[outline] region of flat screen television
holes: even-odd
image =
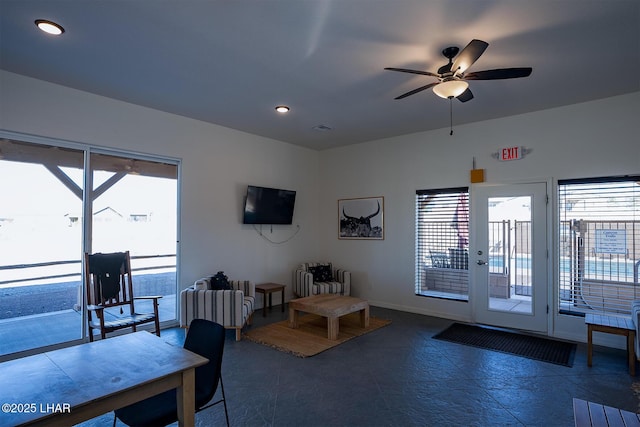
[[[243,219],[243,224],[292,224],[296,193],[296,191],[263,187],[248,185],[244,206]]]

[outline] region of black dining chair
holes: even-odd
[[[203,319],[194,319],[191,323],[186,336],[184,348],[209,359],[208,363],[195,369],[195,409],[196,413],[220,403],[224,405],[227,427],[229,427],[229,420],[221,373],[222,358],[225,338],[225,330],[222,325]],[[176,388],[128,406],[115,410],[114,427],[117,419],[132,427],[152,427],[165,426],[177,421],[177,411]],[[219,383],[220,385],[222,398],[210,403],[216,392]]]

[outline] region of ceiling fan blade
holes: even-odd
[[[397,100],[402,99],[422,91],[430,88],[438,84],[439,84],[439,82],[435,82],[418,88],[403,94],[395,98],[393,98]]]
[[[460,53],[456,58],[450,70],[455,73],[463,73],[481,56],[488,46],[488,43],[477,39],[473,39]]]
[[[515,78],[528,77],[532,73],[532,68],[528,67],[523,67],[519,68],[509,68],[489,70],[474,72],[472,72],[464,76],[464,80],[485,80],[508,79]]]
[[[395,71],[414,74],[430,76],[434,77],[439,78],[439,75],[426,71],[415,70],[400,68],[394,68],[388,67],[383,69],[388,70]]]
[[[470,89],[468,87],[462,94],[457,97],[458,100],[462,102],[466,102],[469,101],[474,98],[474,96]]]

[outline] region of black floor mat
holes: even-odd
[[[577,344],[539,337],[472,325],[455,323],[448,328],[437,334],[432,338],[476,347],[515,355],[555,364],[572,367]]]

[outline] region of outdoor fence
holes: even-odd
[[[580,314],[595,311],[623,315],[629,315],[631,311],[631,301],[640,298],[639,278],[640,256],[640,221],[614,221],[572,220],[561,222],[560,233],[560,247],[559,276],[561,311],[568,314]]]

